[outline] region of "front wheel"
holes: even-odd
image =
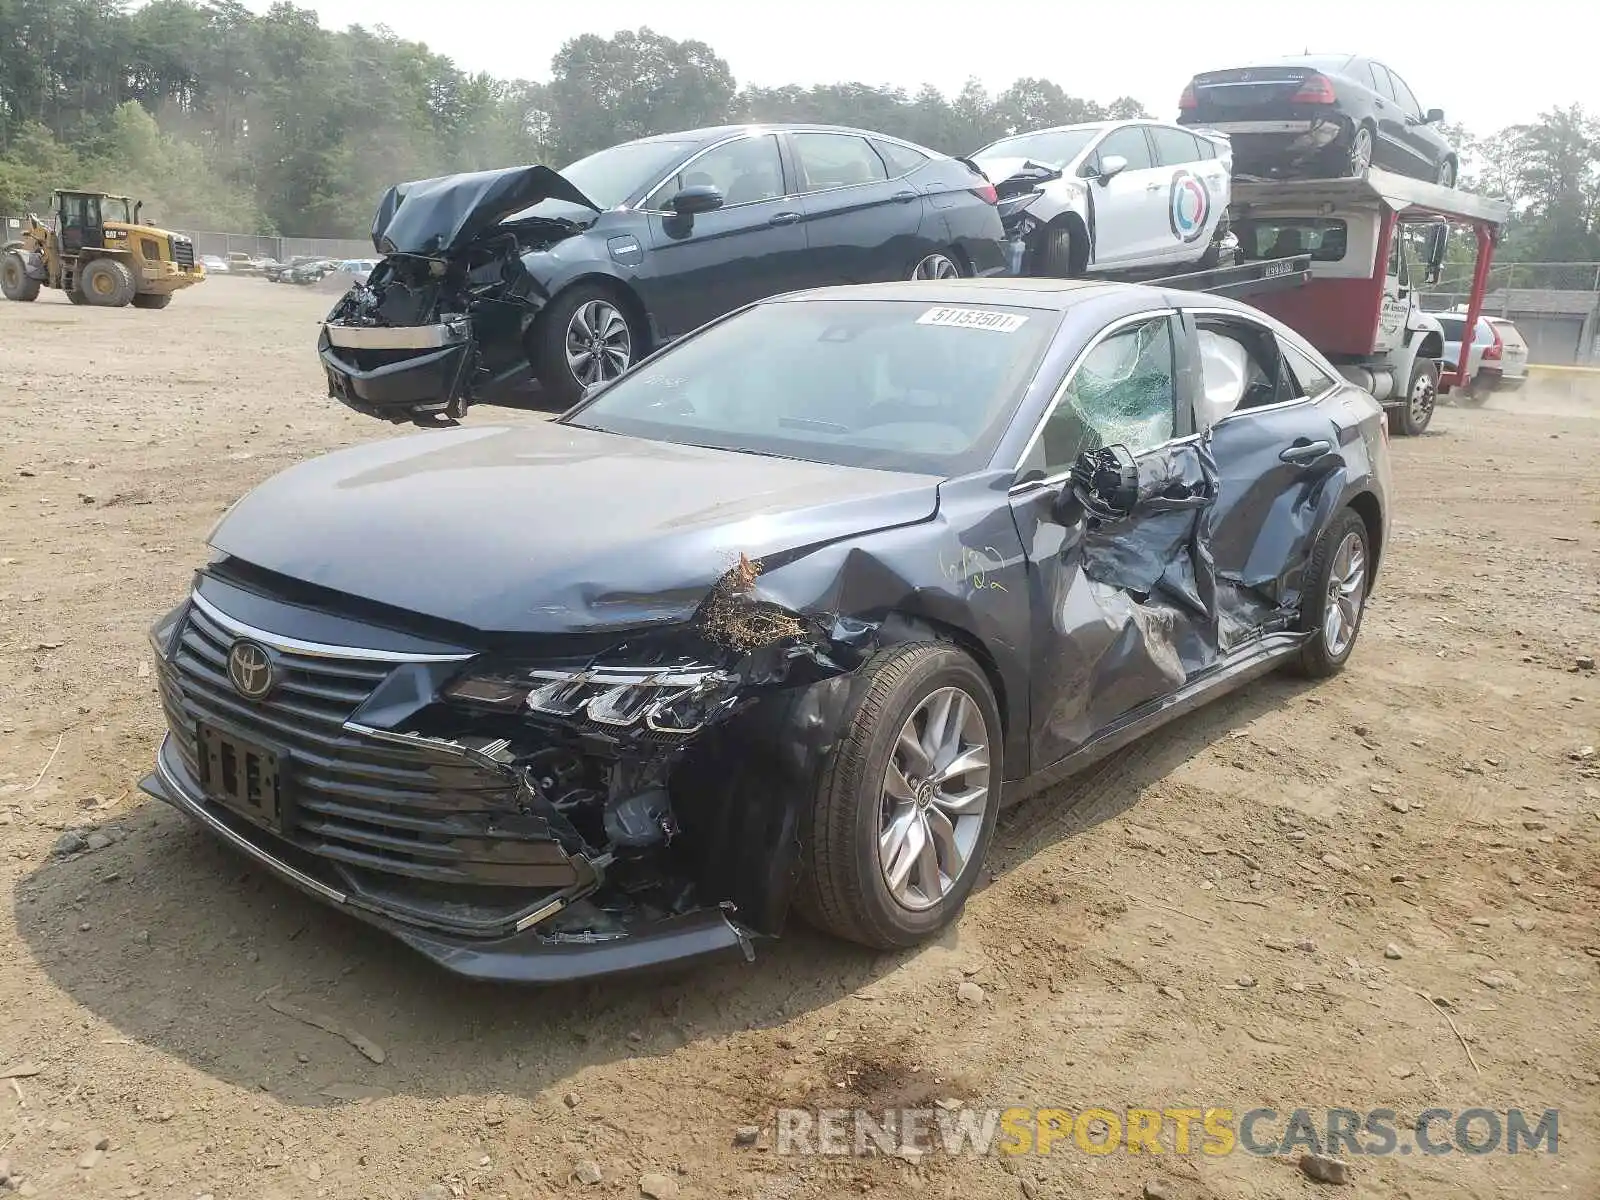
[[[0,291],[9,301],[30,302],[36,299],[40,290],[39,281],[28,277],[25,262],[20,252],[8,249],[0,259]]]
[[[802,827],[802,882],[798,903],[812,923],[839,937],[883,950],[920,943],[955,921],[978,880],[994,830],[1002,778],[1002,735],[997,705],[985,674],[966,653],[946,643],[915,643],[880,650],[861,670],[859,701],[830,760],[811,810]]]
[[[912,281],[942,280],[960,278],[965,275],[958,261],[951,255],[942,251],[928,254],[917,262],[913,269],[910,277]]]
[[[1390,429],[1393,433],[1404,436],[1420,436],[1431,424],[1436,404],[1439,370],[1437,363],[1430,359],[1419,358],[1413,366],[1405,398],[1401,406],[1389,410]]]
[[[1352,653],[1364,613],[1370,574],[1370,551],[1366,526],[1360,515],[1348,508],[1341,511],[1317,542],[1308,568],[1300,608],[1299,630],[1307,635],[1294,666],[1300,674],[1313,678],[1329,677],[1342,669]]]
[[[613,380],[625,371],[642,349],[643,333],[633,327],[617,295],[606,287],[583,284],[561,293],[545,312],[535,334],[536,344],[533,362],[543,390],[564,407],[578,402],[588,387]]]
[[[1063,224],[1049,227],[1043,231],[1038,243],[1037,270],[1031,273],[1044,277],[1064,279],[1074,277],[1074,267],[1078,260],[1076,237],[1070,225]]]
[[[114,259],[96,259],[83,268],[78,284],[90,305],[112,307],[122,307],[128,305],[135,296],[135,281],[129,268],[123,263]]]
[[[132,299],[133,306],[137,308],[153,310],[163,309],[169,305],[172,299],[172,294],[161,294],[141,293],[135,295]]]
[[[1437,175],[1437,182],[1441,187],[1454,188],[1457,182],[1458,172],[1457,166],[1453,160],[1447,159],[1440,164]]]

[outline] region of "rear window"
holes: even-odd
[[[1247,218],[1235,222],[1232,227],[1239,240],[1241,257],[1253,260],[1285,258],[1308,253],[1314,261],[1336,262],[1343,259],[1347,251],[1348,229],[1346,221],[1330,218],[1297,217],[1281,218]]]
[[[1181,165],[1199,161],[1201,156],[1197,138],[1187,131],[1167,126],[1156,125],[1149,128],[1154,143],[1159,166]]]
[[[909,173],[928,161],[928,155],[902,144],[873,139],[872,144],[886,164],[891,177],[898,177]]]
[[[970,301],[958,303],[821,299],[767,302],[744,311],[646,360],[566,420],[575,425],[645,438],[850,466],[946,475],[962,474],[986,466],[1060,319],[1056,312]]]
[[[1458,342],[1462,339],[1465,324],[1464,319],[1459,317],[1438,316],[1446,340]]]

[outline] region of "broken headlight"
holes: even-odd
[[[446,698],[477,707],[506,711],[523,711],[546,717],[590,722],[618,731],[636,727],[671,736],[696,733],[721,709],[732,702],[736,677],[720,669],[690,664],[672,667],[591,666],[566,670],[536,668],[511,672],[489,672],[464,676],[443,689]]]

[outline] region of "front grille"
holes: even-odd
[[[236,634],[197,606],[192,605],[161,681],[163,705],[175,745],[191,779],[200,779],[197,722],[204,722],[279,751],[288,759],[289,804],[283,836],[301,849],[352,870],[380,872],[434,883],[526,887],[565,886],[574,872],[557,845],[535,829],[517,828],[516,784],[509,779],[442,752],[384,743],[347,731],[343,725],[398,664],[361,659],[299,654],[274,647],[270,650],[279,683],[263,702],[246,700],[232,686],[225,663]]]
[[[182,267],[191,268],[195,265],[195,255],[193,242],[189,240],[180,240],[173,237],[170,241],[172,260]]]

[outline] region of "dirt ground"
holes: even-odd
[[[329,448],[395,433],[325,399],[312,344],[329,297],[243,279],[214,279],[161,312],[73,308],[56,296],[0,307],[0,383],[8,424],[0,449],[0,1076],[0,1152],[15,1189],[32,1196],[250,1199],[639,1196],[641,1176],[658,1195],[796,1200],[826,1196],[1247,1198],[1600,1196],[1600,759],[1599,679],[1577,661],[1600,650],[1600,401],[1522,397],[1441,413],[1428,437],[1393,442],[1398,492],[1395,539],[1350,669],[1318,687],[1273,677],[1183,720],[1077,782],[1003,817],[991,879],[944,942],[911,955],[871,955],[798,930],[743,964],[618,985],[528,992],[458,984],[383,937],[280,886],[138,791],[162,730],[145,629],[184,593],[210,527],[230,501],[274,471]],[[1343,1188],[1304,1179],[1292,1157],[1086,1154],[1065,1141],[1048,1156],[795,1157],[773,1147],[774,1110],[788,1105],[914,1105],[937,1101],[1039,1107],[1391,1108],[1406,1122],[1426,1108],[1560,1109],[1558,1153],[1359,1157]],[[321,1012],[380,1047],[381,1063],[271,1004]],[[53,848],[76,828],[92,848],[63,857]],[[474,421],[539,419],[535,413],[487,409]],[[600,1168],[598,1184],[572,1177],[582,1159]],[[734,1144],[743,1125],[763,1126],[756,1146]],[[963,980],[982,988],[976,1005],[957,999]]]

